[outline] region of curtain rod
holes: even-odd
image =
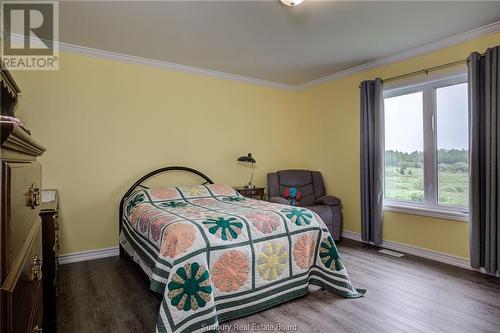
[[[387,78],[382,80],[384,83],[398,80],[417,75],[419,75],[423,74],[428,75],[429,73],[430,72],[456,66],[461,64],[466,63],[470,60],[467,58],[468,59],[464,59],[444,64],[427,68],[420,70],[399,75]],[[484,53],[478,56],[482,57],[486,54]]]
[[[461,60],[453,62],[452,62],[420,70],[395,76],[381,80],[385,83],[398,80],[417,75],[425,74],[426,76],[430,72],[456,66],[467,62],[467,60]]]

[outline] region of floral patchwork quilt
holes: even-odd
[[[216,184],[184,187],[149,189],[134,193],[125,201],[123,209],[122,236],[133,249],[141,262],[149,268],[151,281],[150,289],[164,295],[156,327],[156,332],[178,332],[217,331],[220,322],[248,315],[307,294],[309,284],[316,285],[342,297],[355,298],[362,296],[364,291],[355,289],[351,283],[344,264],[326,227],[317,214],[304,208],[275,204],[243,197],[229,186]]]

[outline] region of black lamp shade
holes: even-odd
[[[247,153],[249,154],[246,156],[242,156],[237,159],[237,161],[243,162],[256,163],[256,160],[253,158],[251,153]]]

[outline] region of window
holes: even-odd
[[[385,209],[455,219],[466,220],[468,209],[468,105],[466,76],[459,76],[410,86],[391,89],[384,92],[385,122],[384,134],[385,146],[385,193],[384,203]]]

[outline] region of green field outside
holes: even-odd
[[[407,167],[402,171],[397,166],[386,166],[385,171],[385,198],[418,202],[422,202],[424,194],[423,189],[423,169],[420,167]],[[468,173],[460,170],[449,171],[450,168],[443,165],[438,173],[438,200],[440,204],[468,207]]]

